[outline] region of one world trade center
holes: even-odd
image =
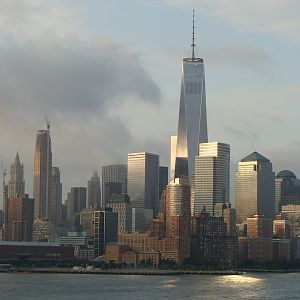
[[[171,179],[178,178],[189,178],[191,184],[193,180],[195,157],[199,155],[199,144],[208,142],[206,105],[205,78],[204,64],[203,59],[195,56],[194,23],[194,11],[193,14],[193,20],[192,53],[191,57],[183,59],[182,68],[181,87],[180,100],[179,115],[178,132],[177,137],[173,136],[171,140],[171,158],[170,173]]]

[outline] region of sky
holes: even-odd
[[[161,165],[169,166],[170,136],[177,133],[181,68],[182,58],[191,55],[192,8],[195,9],[197,55],[203,57],[205,63],[209,141],[225,142],[231,145],[231,168],[232,188],[238,161],[253,151],[257,151],[270,159],[276,172],[288,168],[300,177],[300,125],[299,121],[300,69],[299,57],[300,49],[300,2],[296,0],[153,0],[149,1],[137,0],[0,0],[0,159],[8,170],[18,151],[25,170],[26,192],[32,196],[34,147],[37,129],[46,129],[45,114],[51,123],[53,165],[60,167],[63,186],[63,201],[71,186],[85,186],[95,169],[101,174],[101,165],[126,162],[128,152],[146,151],[160,154]]]

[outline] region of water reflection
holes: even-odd
[[[240,275],[224,276],[218,277],[220,278],[216,280],[221,284],[223,283],[226,284],[230,283],[237,284],[244,284],[249,285],[256,284],[263,281],[263,279],[261,278],[259,278],[245,274],[246,275]]]

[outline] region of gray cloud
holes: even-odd
[[[143,142],[133,137],[130,128],[114,111],[119,105],[126,106],[127,102],[154,105],[160,103],[161,96],[160,89],[148,74],[137,54],[103,37],[86,35],[74,20],[71,13],[57,3],[52,7],[50,1],[21,0],[23,1],[4,1],[0,4],[0,135],[5,144],[1,148],[0,158],[8,166],[18,150],[25,166],[26,189],[30,194],[32,190],[32,176],[34,145],[36,130],[44,127],[43,114],[47,114],[52,124],[51,131],[54,157],[53,162],[61,169],[65,192],[73,185],[84,185],[94,169],[99,169],[101,165],[113,162],[126,162],[129,149],[140,147]]]

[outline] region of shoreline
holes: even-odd
[[[243,271],[238,270],[212,271],[199,271],[177,270],[169,270],[147,269],[109,269],[105,270],[101,269],[95,269],[91,270],[87,269],[81,269],[59,268],[22,268],[11,271],[18,273],[51,273],[74,274],[94,274],[117,275],[153,275],[157,276],[178,275],[224,275],[243,275]]]

